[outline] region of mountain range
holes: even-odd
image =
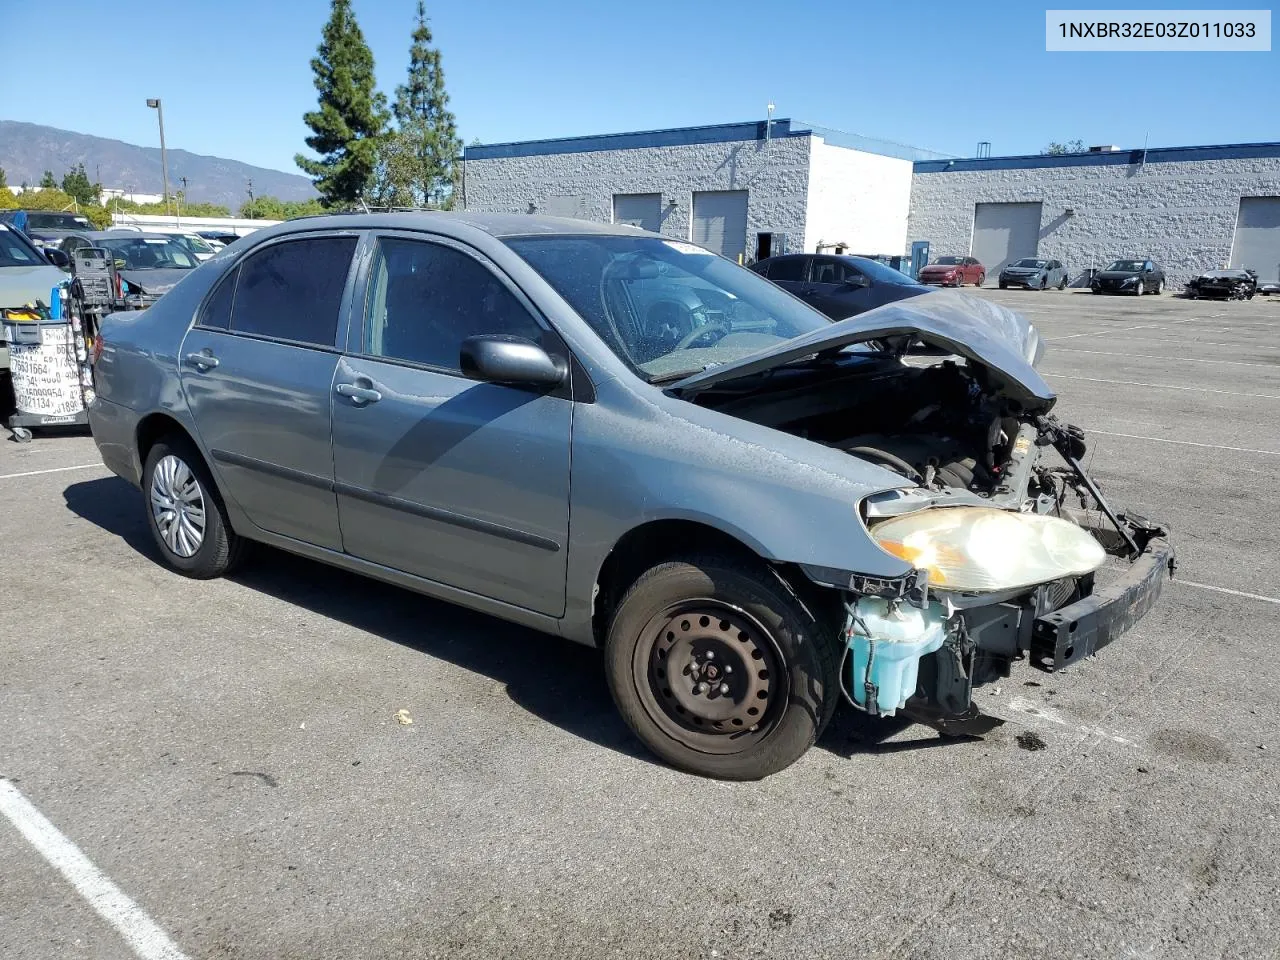
[[[0,120],[0,163],[9,185],[37,184],[46,170],[51,170],[59,181],[70,168],[82,162],[90,180],[108,187],[126,187],[137,193],[162,194],[163,184],[160,149],[23,122]],[[185,150],[168,148],[170,190],[183,189],[181,178],[187,177],[186,194],[189,201],[222,204],[235,212],[248,197],[247,183],[251,178],[255,196],[272,195],[284,200],[305,200],[318,195],[307,177],[222,158],[194,154]]]

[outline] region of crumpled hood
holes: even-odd
[[[980,297],[959,292],[939,291],[888,304],[792,339],[733,362],[715,366],[674,383],[669,389],[685,394],[696,393],[716,383],[761,372],[810,355],[863,342],[907,334],[918,334],[922,340],[985,366],[1000,375],[1011,396],[1031,406],[1049,410],[1057,397],[1033,366],[1043,354],[1043,345],[1038,332],[1022,315]]]
[[[48,264],[36,264],[31,266],[9,267],[0,268],[0,308],[9,308],[22,306],[37,300],[47,306],[51,304],[51,291],[53,287],[65,281],[68,276],[60,269]]]
[[[145,294],[153,296],[160,296],[172,289],[178,282],[194,271],[190,268],[184,269],[151,269],[133,270],[127,269],[118,271],[118,275],[126,282],[141,289]]]
[[[1226,279],[1233,279],[1249,281],[1253,279],[1251,275],[1244,270],[1238,269],[1225,269],[1221,270],[1214,270],[1203,272],[1195,278],[1201,280]]]

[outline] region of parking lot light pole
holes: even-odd
[[[167,164],[167,152],[165,144],[162,104],[160,98],[150,98],[146,100],[147,107],[156,109],[158,114],[160,141],[162,156],[162,166],[163,186],[166,210],[166,215],[169,211],[169,188]]]

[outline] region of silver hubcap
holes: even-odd
[[[189,558],[199,550],[204,538],[206,520],[204,496],[199,482],[187,464],[174,455],[167,455],[158,462],[154,471],[150,488],[150,501],[154,520],[163,541],[171,552],[180,557]]]

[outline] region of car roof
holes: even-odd
[[[516,213],[494,213],[414,211],[389,213],[327,214],[295,218],[258,232],[269,232],[275,235],[301,230],[330,228],[341,229],[420,229],[461,235],[471,231],[479,231],[496,238],[544,235],[581,235],[586,234],[661,237],[661,235],[623,224],[600,223],[576,219]]]

